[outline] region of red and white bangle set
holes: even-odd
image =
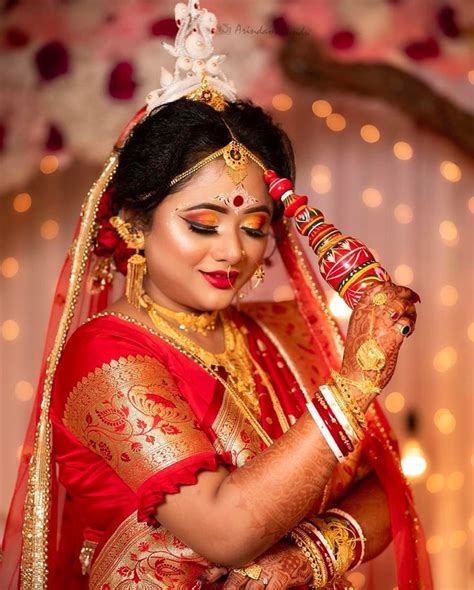
[[[337,581],[348,571],[358,566],[363,560],[365,549],[365,540],[362,529],[355,519],[348,513],[336,507],[327,511],[320,516],[303,521],[291,531],[290,537],[303,552],[310,562],[313,572],[313,588],[325,588],[328,583]]]
[[[315,393],[313,401],[306,404],[308,410],[324,437],[327,443],[339,462],[343,462],[345,458],[354,450],[358,442],[364,438],[365,430],[361,425],[358,415],[353,409],[355,403],[353,399],[344,399],[335,385],[326,384],[321,386]]]

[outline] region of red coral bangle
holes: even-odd
[[[318,412],[332,436],[342,453],[346,456],[354,450],[354,445],[347,433],[329,406],[320,391],[316,391],[315,394],[315,405],[318,411]]]

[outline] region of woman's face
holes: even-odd
[[[206,166],[192,178],[182,190],[168,196],[154,211],[151,229],[145,236],[145,253],[147,261],[146,292],[158,303],[171,309],[190,311],[207,311],[224,309],[231,303],[236,293],[251,277],[263,259],[268,239],[273,209],[273,203],[268,194],[261,169],[253,162],[248,165],[246,177],[241,184],[236,186],[227,173],[224,161],[220,158]]]

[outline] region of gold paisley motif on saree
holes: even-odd
[[[233,465],[240,467],[253,458],[260,452],[266,448],[266,445],[229,394],[225,391],[220,409],[211,427],[217,436],[214,446],[217,453],[229,452],[231,456]]]
[[[137,355],[119,358],[98,368],[80,381],[69,395],[66,403],[63,420],[71,432],[86,446],[103,458],[134,491],[150,477],[173,464],[199,453],[213,451],[212,443],[199,428],[187,402],[180,397],[176,384],[164,364],[155,358]]]
[[[193,551],[163,527],[154,528],[144,523],[137,522],[137,513],[134,512],[122,522],[106,543],[92,566],[89,583],[90,590],[148,590],[167,589],[184,590],[189,589],[202,571],[209,566],[210,562]]]

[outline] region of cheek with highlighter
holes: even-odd
[[[183,271],[183,267],[193,267],[200,262],[207,252],[207,245],[196,234],[189,231],[189,226],[177,216],[173,216],[171,220],[166,223],[156,223],[146,242],[146,253],[150,274],[161,279],[177,275]]]

